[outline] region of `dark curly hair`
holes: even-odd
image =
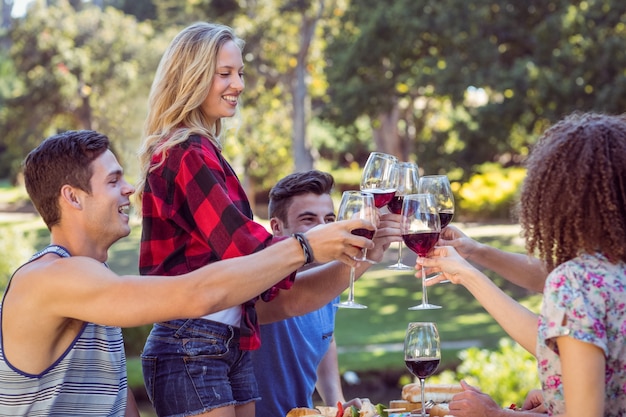
[[[548,271],[582,253],[601,253],[611,262],[626,261],[626,115],[609,115],[594,113],[574,113],[548,129],[541,137],[529,157],[527,163],[527,176],[522,187],[519,214],[527,251],[531,254],[537,254],[546,264]]]

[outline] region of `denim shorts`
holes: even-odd
[[[239,346],[239,328],[204,319],[184,319],[155,324],[148,338],[142,354],[142,363],[144,380],[148,396],[159,417],[183,417],[197,415],[221,407],[246,404],[260,399],[252,365],[250,351],[240,351]]]

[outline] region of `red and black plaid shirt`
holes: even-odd
[[[261,250],[275,241],[282,240],[274,237],[261,225],[252,221],[252,212],[248,200],[236,175],[217,147],[207,138],[194,135],[184,142],[170,149],[164,163],[148,175],[142,199],[143,226],[139,262],[140,273],[144,275],[180,275],[220,260],[242,256]],[[242,305],[242,317],[240,325],[240,348],[246,350],[258,349],[260,345],[259,331],[255,308],[257,297]],[[259,296],[265,301],[269,301],[276,296],[278,290],[290,288],[295,277],[295,272]],[[152,164],[160,163],[162,156],[154,156]]]

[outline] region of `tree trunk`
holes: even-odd
[[[321,17],[325,6],[325,0],[319,1],[319,9],[317,15],[310,18],[304,12],[302,18],[300,48],[298,53],[296,66],[292,83],[293,117],[293,147],[295,171],[305,171],[313,168],[313,159],[309,143],[307,142],[306,131],[307,117],[306,104],[308,95],[306,85],[308,54],[317,23]]]
[[[375,146],[377,151],[394,155],[401,160],[406,160],[403,149],[402,142],[398,127],[399,117],[399,110],[396,104],[389,112],[379,114],[376,120],[377,122],[372,129]]]
[[[12,21],[11,14],[14,3],[13,1],[0,0],[0,13],[2,17],[1,24],[1,28],[7,31],[10,29]]]

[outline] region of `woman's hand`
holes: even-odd
[[[451,246],[440,246],[434,248],[427,257],[418,257],[416,261],[416,267],[419,271],[422,267],[428,268],[429,272],[441,272],[441,274],[426,281],[426,285],[429,286],[436,284],[444,280],[448,280],[455,284],[463,284],[464,278],[479,271],[475,268],[467,261]]]

